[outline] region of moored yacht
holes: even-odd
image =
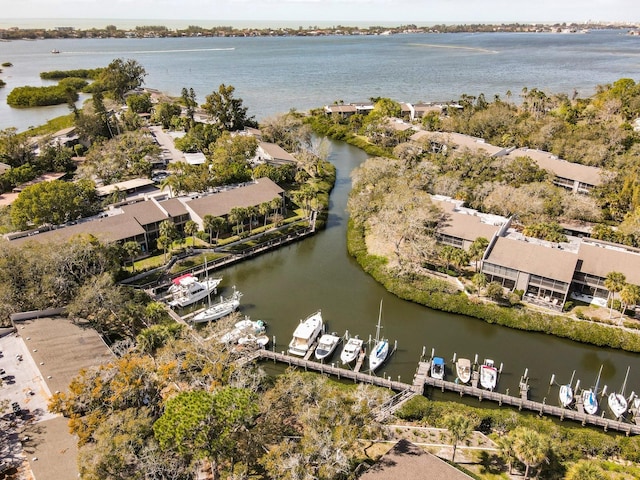
[[[211,305],[203,311],[195,315],[192,320],[195,323],[201,323],[216,320],[228,315],[237,310],[240,304],[240,300],[242,293],[234,289],[233,294],[227,298],[221,297],[219,302]]]
[[[222,278],[207,278],[203,280],[198,280],[193,274],[185,274],[173,280],[171,287],[168,289],[172,299],[167,304],[172,307],[185,307],[203,299],[212,293],[216,293],[217,286],[221,283]]]
[[[289,345],[288,351],[290,354],[304,357],[307,354],[313,343],[321,332],[323,328],[323,323],[320,310],[301,321],[294,331],[292,340]]]

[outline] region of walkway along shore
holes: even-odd
[[[264,349],[259,349],[249,354],[242,359],[242,363],[258,360],[270,360],[336,377],[340,379],[346,378],[356,382],[374,385],[400,392],[374,413],[377,419],[384,420],[406,401],[415,396],[423,394],[425,386],[458,393],[462,396],[466,395],[476,397],[481,401],[488,400],[515,407],[519,409],[535,412],[542,416],[546,415],[556,417],[562,420],[567,419],[579,422],[583,425],[602,427],[606,431],[611,430],[624,433],[628,435],[640,435],[640,425],[633,424],[610,419],[595,415],[590,415],[580,411],[559,407],[526,399],[526,395],[516,396],[490,391],[470,385],[460,384],[454,382],[432,378],[428,376],[429,362],[419,362],[414,376],[413,383],[409,384],[387,378],[337,367]]]

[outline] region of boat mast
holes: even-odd
[[[620,392],[621,395],[624,396],[624,392],[626,387],[626,384],[630,368],[630,366],[628,366],[625,376],[625,378],[621,389]]]
[[[598,388],[601,374],[603,366],[602,364],[601,366],[597,378],[594,390],[594,395],[597,395],[598,391]]]
[[[376,336],[375,341],[376,339],[376,345],[380,340],[381,318],[383,300],[381,299],[380,305],[379,316],[376,331]]]

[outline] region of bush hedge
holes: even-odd
[[[64,78],[68,78],[72,77],[86,79],[96,79],[99,75],[102,72],[103,68],[98,68],[94,69],[81,69],[67,70],[63,71],[59,70],[44,72],[40,72],[40,78],[48,80],[59,80]]]
[[[7,103],[12,107],[22,108],[31,107],[64,104],[71,98],[76,102],[78,98],[78,93],[74,90],[69,93],[67,86],[63,85],[48,86],[42,87],[27,86],[17,87],[12,90],[7,97]]]
[[[364,227],[350,220],[347,237],[348,251],[369,274],[389,291],[401,298],[441,311],[465,315],[483,320],[487,322],[522,330],[551,334],[583,343],[614,348],[632,352],[640,352],[640,334],[601,324],[574,320],[569,316],[545,314],[524,309],[514,309],[486,303],[475,303],[467,296],[446,282],[425,277],[399,275],[386,268],[386,259],[368,254],[366,247]]]

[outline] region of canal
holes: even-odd
[[[374,335],[380,303],[383,299],[382,332],[393,343],[397,340],[397,351],[376,373],[410,383],[423,349],[429,354],[432,349],[447,362],[447,379],[456,378],[451,368],[453,354],[470,358],[492,358],[499,365],[504,365],[497,391],[517,394],[520,377],[527,367],[531,385],[530,399],[557,404],[558,386],[549,388],[550,377],[554,373],[558,382],[567,383],[575,369],[575,377],[583,387],[593,386],[600,366],[604,365],[600,386],[608,385],[608,392],[621,389],[627,366],[631,368],[625,392],[627,396],[634,390],[640,395],[640,355],[586,345],[541,334],[524,332],[486,323],[473,318],[436,311],[395,297],[374,281],[347,253],[346,244],[347,213],[346,205],[351,183],[350,172],[367,158],[367,153],[342,142],[332,142],[331,162],[337,167],[337,181],[330,198],[330,210],[327,228],[310,238],[222,270],[222,294],[226,296],[234,284],[243,294],[240,312],[254,319],[263,319],[268,325],[268,334],[276,339],[275,351],[285,351],[294,329],[301,319],[320,309],[328,330],[344,334],[345,330],[364,339]],[[606,398],[601,403],[602,410],[606,410]]]

